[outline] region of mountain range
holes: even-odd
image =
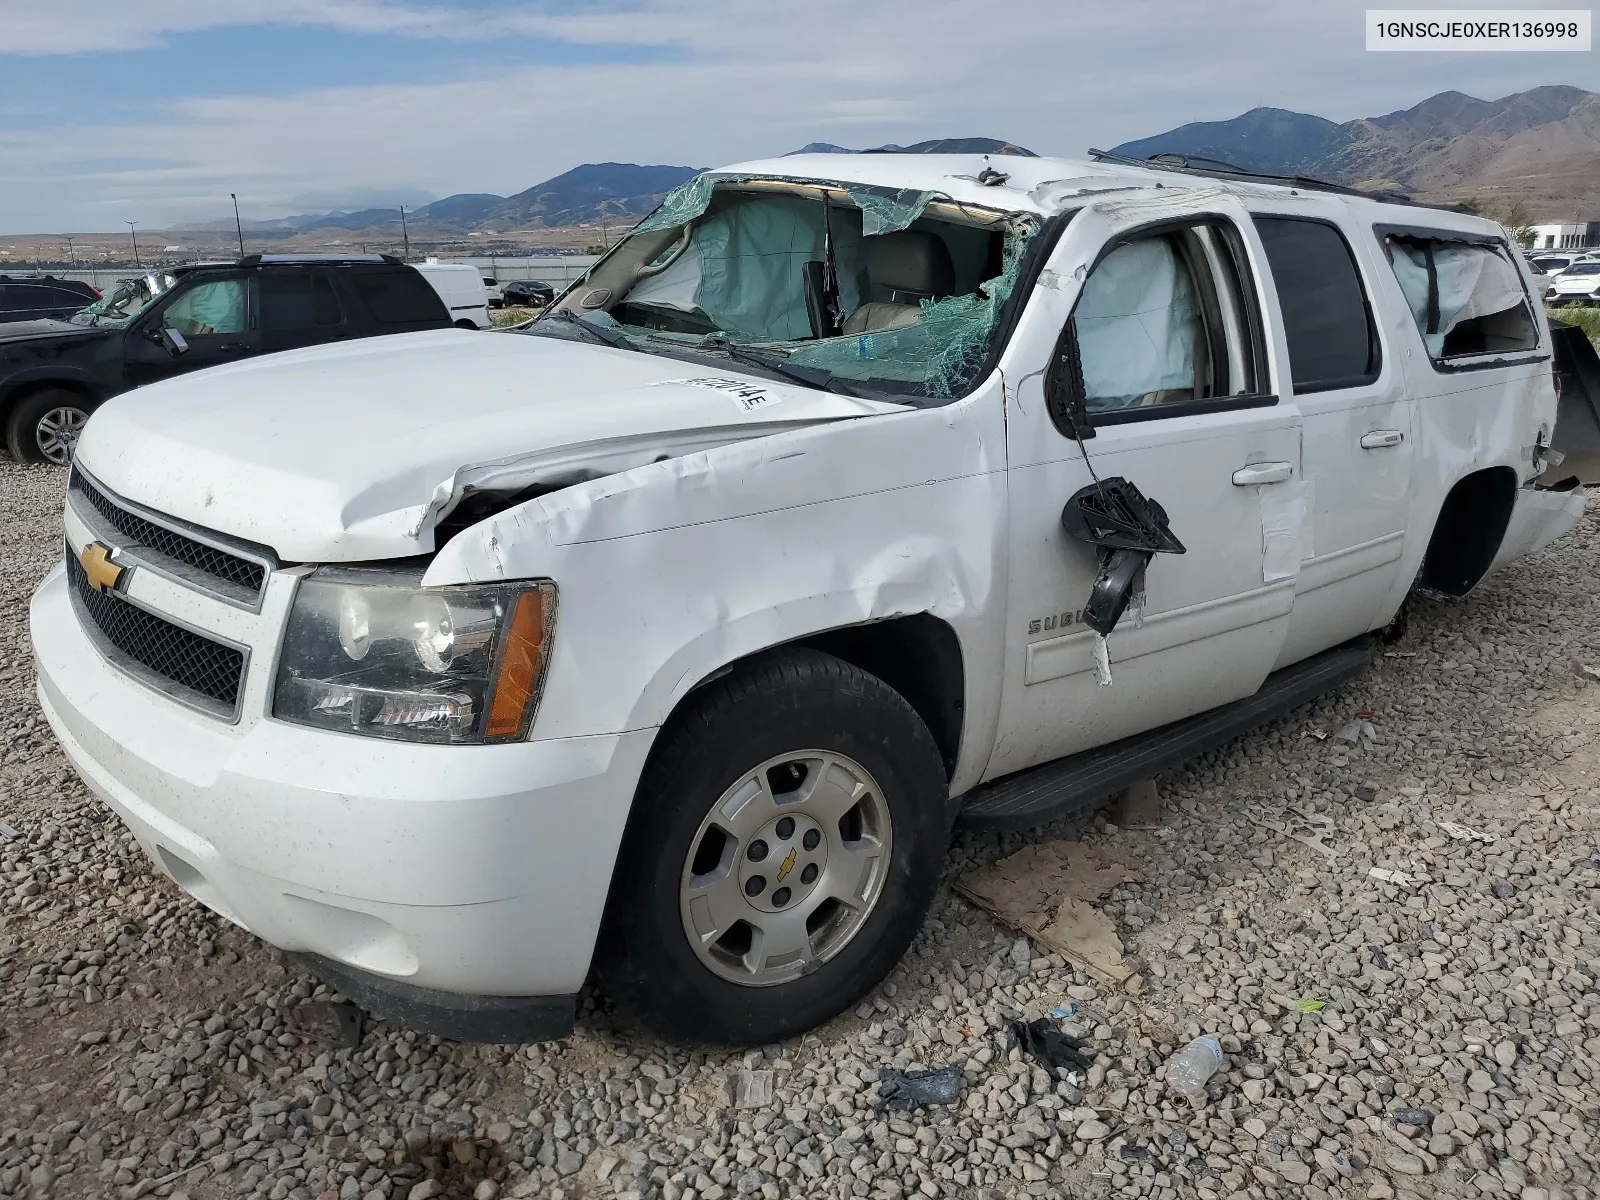
[[[406,211],[408,227],[436,235],[477,231],[503,231],[536,227],[558,227],[608,222],[628,227],[653,209],[667,192],[705,168],[608,162],[585,164],[509,197],[483,193],[461,193]],[[245,222],[252,233],[291,233],[329,229],[347,230],[397,229],[401,220],[398,207],[300,214],[274,220]],[[1033,156],[1032,152],[1010,142],[988,138],[933,139],[908,146],[888,145],[861,152],[827,143],[812,143],[792,153],[988,153]],[[189,228],[231,230],[230,221],[223,220]]]
[[[1251,171],[1305,175],[1362,188],[1397,188],[1429,202],[1476,201],[1487,210],[1507,211],[1517,205],[1534,221],[1558,221],[1600,217],[1600,94],[1569,86],[1543,86],[1488,102],[1452,90],[1434,95],[1409,109],[1338,123],[1320,117],[1276,108],[1256,108],[1227,121],[1198,122],[1117,146],[1112,152],[1142,159],[1162,152],[1218,159]]]
[[[1432,202],[1470,201],[1503,219],[1513,210],[1534,221],[1600,219],[1600,94],[1553,84],[1487,102],[1455,91],[1439,93],[1406,110],[1343,122],[1278,108],[1258,107],[1230,120],[1193,123],[1114,147],[1114,153],[1142,159],[1162,152],[1219,159],[1250,171],[1305,175],[1359,187],[1398,189]],[[654,208],[666,192],[700,172],[696,167],[605,162],[584,164],[516,194],[461,193],[406,211],[411,235],[449,237],[606,223],[626,228]],[[252,232],[281,235],[320,230],[399,232],[398,208],[313,213],[247,223]],[[790,153],[970,153],[1034,155],[1016,143],[994,138],[943,138],[858,150],[816,141]],[[231,221],[189,228],[231,229]]]

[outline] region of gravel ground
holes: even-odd
[[[1464,603],[1419,606],[1406,636],[1362,680],[1163,781],[1165,826],[1120,832],[1100,819],[1079,833],[1139,875],[1105,899],[1145,984],[1137,994],[1098,988],[945,891],[916,947],[871,1001],[802,1040],[743,1053],[672,1048],[618,1026],[591,1000],[570,1042],[516,1049],[442,1044],[377,1022],[354,1052],[303,1043],[285,1029],[287,1007],[324,991],[275,952],[206,910],[149,867],[120,825],[78,784],[36,711],[24,608],[30,590],[59,548],[62,471],[0,464],[6,548],[0,583],[0,1197],[389,1198],[528,1196],[637,1198],[998,1196],[1317,1197],[1509,1196],[1532,1200],[1595,1198],[1600,1126],[1600,924],[1596,924],[1600,693],[1578,668],[1600,664],[1600,524],[1593,522]],[[1007,1045],[1005,1021],[1070,1003],[1096,1055],[1087,1076],[1053,1079]],[[956,1106],[889,1114],[874,1099],[879,1069],[960,1065],[964,1091]],[[1228,1058],[1201,1104],[1172,1099],[1159,1082],[1166,1055],[1202,1029],[1221,1034]],[[1333,821],[1333,858],[1249,821],[1247,804],[1295,805]],[[961,839],[949,857],[952,873],[1017,849],[1021,837]],[[1368,708],[1374,740],[1317,739]],[[1470,826],[1495,840],[1454,840],[1438,821]],[[1407,886],[1370,880],[1372,865],[1405,872]]]

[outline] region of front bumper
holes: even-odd
[[[156,865],[201,902],[275,946],[325,961],[332,982],[362,984],[425,1007],[432,991],[459,997],[557,998],[567,1011],[587,972],[628,810],[654,731],[495,746],[412,745],[324,732],[257,717],[231,726],[169,700],[109,665],[83,631],[58,565],[33,596],[30,615],[41,705],[67,756],[89,787],[122,817]]]

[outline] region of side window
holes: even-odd
[[[330,281],[322,275],[265,273],[259,279],[261,322],[264,329],[279,331],[294,331],[332,327],[342,323],[343,317],[337,297]]]
[[[1254,307],[1247,309],[1237,265],[1236,243],[1221,224],[1201,224],[1130,238],[1108,252],[1087,277],[1068,328],[1086,412],[1097,423],[1165,414],[1146,410],[1172,405],[1207,404],[1257,393]]]
[[[1349,245],[1337,228],[1317,221],[1283,217],[1255,217],[1255,222],[1271,269],[1285,327],[1294,389],[1301,394],[1361,385],[1375,381],[1381,366],[1379,346],[1368,300]]]
[[[232,278],[201,283],[176,297],[163,311],[161,319],[164,326],[175,330],[187,337],[215,334],[238,334],[246,331],[246,291],[244,279]]]
[[[416,271],[398,268],[390,271],[357,272],[353,278],[357,290],[367,304],[375,321],[384,324],[396,324],[437,320],[448,321],[449,315],[437,293]]]
[[[1534,350],[1538,345],[1538,332],[1520,275],[1502,245],[1461,241],[1423,235],[1392,234],[1385,239],[1389,258],[1431,359],[1437,364],[1456,358],[1487,354]]]

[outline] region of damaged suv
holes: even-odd
[[[617,1003],[675,1038],[757,1044],[802,1031],[851,1005],[891,969],[924,920],[954,823],[1017,829],[1071,813],[1351,677],[1415,585],[1454,595],[1574,526],[1585,492],[1560,474],[1550,331],[1500,227],[1476,217],[1319,189],[1100,159],[802,155],[707,173],[680,188],[524,331],[485,338],[450,329],[292,352],[161,383],[105,403],[83,431],[67,494],[65,555],[31,602],[41,704],[72,763],[178,885],[380,1013],[445,1036],[504,1041],[563,1036],[590,968]]]

